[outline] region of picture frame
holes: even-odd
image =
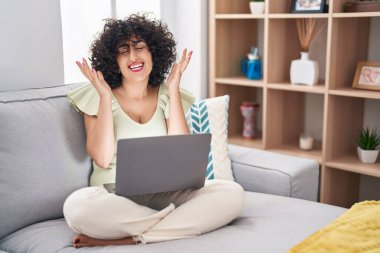
[[[367,62],[361,61],[363,62],[358,62],[352,87],[356,89],[360,89],[373,90],[380,91],[380,62]]]
[[[325,6],[326,0],[292,0],[292,4],[291,11],[293,13],[323,13],[325,10]]]

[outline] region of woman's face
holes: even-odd
[[[132,37],[129,41],[123,42],[118,46],[118,51],[117,62],[123,79],[129,82],[140,82],[145,81],[148,83],[150,73],[151,73],[153,65],[152,60],[152,56],[150,52],[147,44],[141,39],[134,37]]]

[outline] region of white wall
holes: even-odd
[[[207,49],[207,28],[208,24],[207,13],[207,1],[201,0],[194,0],[190,1],[186,0],[161,0],[161,17],[168,25],[170,30],[174,35],[178,42],[177,49],[178,56],[180,57],[184,48],[192,49],[194,52],[191,61],[182,78],[181,86],[195,94],[196,98],[203,98],[207,97],[208,82],[207,75],[208,64]]]
[[[78,82],[86,82],[88,81],[79,70],[75,62],[77,60],[81,61],[82,57],[88,59],[89,55],[89,51],[91,43],[102,29],[104,25],[103,19],[111,17],[111,2],[107,0],[60,0],[61,6],[62,31],[63,37],[64,78],[64,83],[66,84]]]
[[[12,1],[0,0],[0,28],[1,32],[0,47],[0,91],[15,90],[29,88],[54,86],[63,84],[64,78],[62,48],[62,39],[59,1],[45,0],[10,0]]]
[[[161,9],[160,11],[161,5],[159,0],[138,0],[140,1],[132,0],[116,0],[116,18],[120,19],[124,19],[127,15],[128,16],[132,14],[136,14],[139,12],[149,12],[153,13],[156,18],[160,18],[161,14]]]

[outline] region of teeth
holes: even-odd
[[[140,68],[144,65],[143,64],[140,64],[136,65],[130,66],[130,69],[135,69]]]

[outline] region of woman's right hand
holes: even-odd
[[[76,63],[82,73],[91,83],[95,88],[99,94],[100,98],[112,99],[112,92],[110,87],[106,81],[105,82],[103,74],[99,71],[95,71],[95,70],[90,68],[86,60],[83,57],[82,62],[76,61]]]

